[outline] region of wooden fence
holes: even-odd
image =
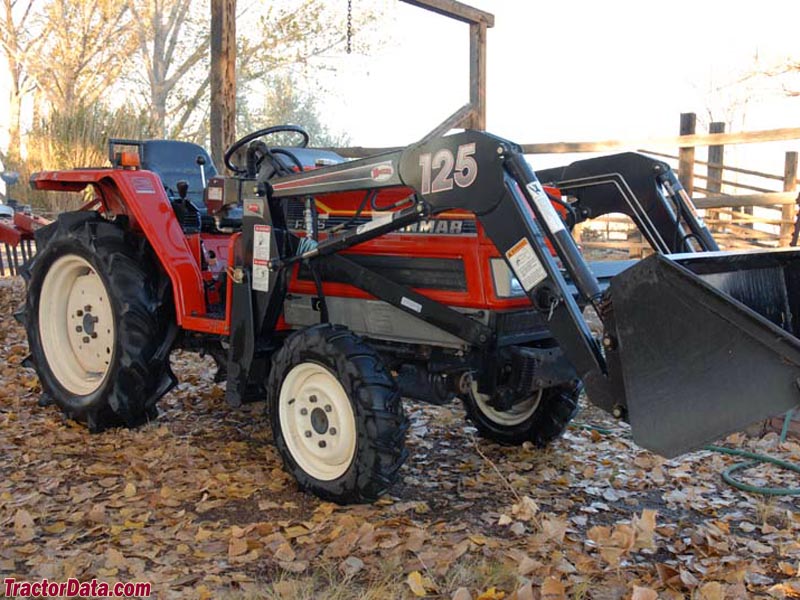
[[[696,134],[696,117],[694,113],[681,114],[679,136],[636,141],[607,141],[522,145],[526,152],[541,154],[547,153],[612,151],[635,148],[639,151],[665,161],[676,170],[682,183],[703,215],[716,240],[723,249],[770,248],[797,244],[796,220],[800,195],[798,191],[798,151],[789,151],[775,156],[776,172],[781,161],[783,173],[770,173],[725,163],[725,147],[734,145],[800,140],[800,128],[793,128],[725,134],[725,123],[711,122],[708,134]],[[637,258],[651,251],[630,220],[622,215],[610,215],[578,227],[575,235],[586,250],[608,256],[616,254]],[[695,156],[698,146],[707,146],[707,161]]]

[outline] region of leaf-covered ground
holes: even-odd
[[[5,355],[0,374],[0,574],[20,579],[147,580],[159,598],[398,598],[431,597],[467,599],[532,598],[699,598],[800,597],[800,501],[795,498],[769,499],[733,490],[720,481],[719,472],[734,459],[703,451],[668,462],[634,446],[623,428],[587,409],[576,421],[613,428],[610,435],[576,426],[549,449],[507,448],[475,438],[459,405],[432,407],[409,403],[411,456],[402,473],[402,481],[376,505],[339,507],[299,492],[274,451],[262,402],[236,411],[225,406],[222,386],[212,383],[213,367],[195,355],[180,353],[172,361],[182,384],[162,400],[159,420],[143,428],[90,435],[80,426],[63,419],[56,407],[37,407],[39,387],[34,373],[19,366],[27,351],[24,333],[11,316],[23,296],[20,282],[0,281],[0,341]],[[773,434],[757,441],[736,435],[725,442],[800,462],[800,443],[783,443]],[[749,470],[748,481],[776,486],[800,483],[770,467]]]

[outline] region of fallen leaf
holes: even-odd
[[[549,539],[558,543],[562,543],[564,539],[568,525],[567,521],[553,516],[548,516],[541,520],[541,529],[546,539]]]
[[[63,533],[66,529],[66,523],[62,521],[58,521],[50,525],[41,528],[46,532],[52,534],[59,534]]]
[[[106,552],[105,568],[109,569],[116,568],[120,568],[127,569],[127,562],[123,554],[119,551],[113,548],[109,548]]]
[[[494,586],[489,588],[479,595],[476,600],[504,600],[505,596],[505,592],[498,590]]]
[[[564,585],[558,580],[552,577],[548,577],[543,583],[541,589],[541,600],[566,600],[566,593]]]
[[[284,530],[284,534],[286,538],[291,539],[309,534],[309,529],[301,525],[297,525],[295,526],[288,527]]]
[[[488,539],[484,536],[479,534],[468,535],[469,540],[476,544],[477,545],[482,546],[486,544]]]
[[[521,522],[517,521],[508,529],[513,533],[518,536],[523,535],[526,531],[525,525]]]
[[[15,535],[20,542],[31,542],[36,536],[34,519],[26,509],[20,509],[15,513],[14,522],[14,529]]]
[[[533,499],[528,496],[523,496],[520,501],[512,505],[511,512],[517,519],[525,521],[531,521],[535,519],[539,512],[539,506]]]
[[[653,549],[656,547],[655,540],[656,519],[657,511],[649,509],[644,509],[641,515],[633,518],[633,525],[636,536],[636,547],[641,548]]]
[[[87,519],[95,523],[106,523],[108,519],[107,518],[105,506],[101,504],[94,504],[87,515]]]
[[[697,594],[698,600],[724,600],[725,596],[725,587],[718,582],[709,582],[704,584],[698,589]]]
[[[342,572],[347,576],[351,577],[360,571],[364,568],[364,562],[359,558],[354,556],[350,556],[341,563],[339,567]]]
[[[525,556],[519,563],[517,571],[520,576],[527,576],[544,566],[542,562],[533,559],[527,556]]]
[[[534,594],[532,585],[530,582],[526,582],[510,596],[509,600],[534,600]]]
[[[275,551],[273,556],[277,561],[282,562],[292,562],[296,559],[296,554],[289,543],[285,542],[278,547]],[[245,548],[248,546],[245,540]]]
[[[326,547],[323,553],[326,558],[345,558],[351,553],[357,541],[359,536],[355,530],[351,532],[343,535]]]
[[[778,566],[781,572],[785,575],[794,577],[796,576],[800,576],[800,563],[793,565],[789,563],[783,561],[779,561]]]
[[[300,596],[299,581],[283,580],[284,581],[279,581],[272,584],[273,590],[277,593],[280,598],[287,600],[293,600]]]
[[[307,569],[309,565],[308,561],[298,560],[288,563],[279,563],[281,568],[287,571],[294,573],[303,573]]]
[[[244,554],[247,550],[248,547],[247,540],[243,538],[232,537],[229,542],[228,549],[228,556],[233,557],[238,556]]]
[[[430,579],[424,576],[418,571],[412,571],[408,576],[406,581],[413,594],[418,597],[424,597],[427,595],[427,591],[432,591],[436,590],[436,587]]]
[[[633,592],[631,596],[631,600],[658,600],[658,593],[654,590],[650,588],[646,588],[638,586],[634,586]]]
[[[459,587],[454,593],[451,598],[451,600],[472,600],[472,595],[466,587]]]
[[[682,568],[679,570],[680,580],[687,588],[692,589],[696,588],[699,584],[699,582],[695,576],[691,573],[685,569]]]

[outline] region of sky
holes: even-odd
[[[791,0],[739,3],[705,0],[663,2],[563,0],[552,2],[525,0],[470,0],[473,5],[496,15],[495,27],[488,31],[487,130],[520,143],[637,138],[677,134],[680,112],[693,111],[707,122],[709,109],[715,120],[733,120],[736,131],[800,126],[800,97],[787,98],[772,84],[750,81],[734,86],[723,86],[755,68],[769,66],[789,56],[800,57],[800,2]],[[353,145],[380,146],[411,144],[468,101],[468,26],[396,0],[353,0],[353,10],[377,10],[381,13],[372,31],[362,34],[374,43],[371,57],[339,52],[325,57],[323,62],[336,67],[335,73],[321,75],[323,117],[333,129],[348,132]],[[346,0],[326,0],[341,5],[341,19],[330,26],[344,28]],[[6,94],[0,92],[0,118],[7,114]],[[7,74],[0,69],[0,91],[7,89]],[[800,141],[782,145],[774,150],[799,149]],[[0,144],[5,123],[0,119]]]
[[[775,82],[753,81],[730,86],[748,72],[778,63],[790,56],[800,59],[800,2],[790,0],[737,3],[714,0],[660,2],[561,0],[554,2],[523,0],[472,0],[472,5],[495,14],[495,27],[488,31],[487,130],[520,143],[636,138],[677,135],[680,112],[696,112],[703,123],[713,120],[730,121],[738,131],[800,126],[800,98],[786,98]],[[381,146],[410,143],[419,138],[468,100],[468,26],[401,2],[387,2],[381,30],[388,37],[373,57],[342,56],[330,58],[338,71],[326,83],[325,116],[350,135],[354,145]],[[353,0],[356,11],[369,0]],[[799,149],[800,141],[778,149]]]

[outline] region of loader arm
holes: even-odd
[[[629,216],[654,250],[661,253],[670,253],[720,250],[710,232],[698,215],[693,203],[668,164],[638,153],[629,152],[577,161],[567,166],[537,171],[537,177],[545,184],[555,186],[564,194],[574,197],[573,210],[578,213],[581,220],[596,218],[609,213],[621,213]]]
[[[474,213],[520,283],[533,307],[546,316],[551,333],[585,385],[591,401],[618,417],[630,417],[636,443],[670,457],[685,452],[764,417],[794,407],[800,398],[795,382],[800,374],[800,344],[792,332],[800,291],[797,251],[788,253],[779,261],[721,257],[711,269],[706,262],[670,258],[671,251],[716,251],[716,245],[668,166],[637,154],[620,155],[608,161],[587,161],[577,167],[542,172],[547,181],[563,185],[592,215],[615,211],[630,214],[658,253],[617,275],[604,294],[518,145],[485,133],[466,131],[394,152],[269,181],[269,201],[348,191],[403,187],[414,189],[414,202],[386,218],[326,239],[296,256],[273,256],[270,271],[279,272],[295,262],[327,256],[448,210],[459,209]],[[753,379],[742,370],[742,360],[753,359],[752,373],[764,368],[781,380],[768,387],[775,395],[753,402]],[[567,280],[576,287],[581,305],[593,305],[604,325],[602,344],[592,334]],[[435,322],[438,317],[427,303],[402,298],[397,307],[419,318]],[[735,351],[721,352],[712,345],[736,339],[736,378],[726,361]],[[683,356],[676,349],[675,331],[680,331],[690,351]],[[766,283],[776,288],[771,294],[752,293],[753,287]],[[686,312],[695,305],[702,318],[686,319]],[[706,341],[701,323],[708,322],[714,335]],[[684,398],[679,402],[670,395],[670,385]],[[791,298],[776,309],[773,302],[780,297]],[[670,345],[647,342],[651,339],[668,340]],[[738,388],[725,383],[729,379],[743,384]],[[555,249],[556,258],[550,253],[546,241]],[[682,380],[688,368],[692,376]]]

